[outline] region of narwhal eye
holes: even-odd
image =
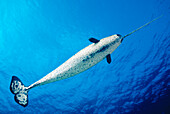
[[[119,34],[115,34],[119,37],[121,37],[121,35]]]

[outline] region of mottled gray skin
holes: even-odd
[[[94,43],[88,46],[81,50],[57,68],[51,72],[41,79],[34,83],[25,89],[27,89],[28,90],[34,87],[42,85],[56,81],[57,81],[71,77],[84,71],[90,68],[98,63],[104,59],[107,55],[112,53],[121,43],[122,37],[118,35],[114,35],[101,39],[98,43]]]

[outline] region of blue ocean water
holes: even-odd
[[[143,1],[132,0],[71,0],[0,0],[0,97],[0,113],[78,113],[91,113],[100,114],[104,113],[129,114],[168,114],[170,106],[170,59],[170,0],[141,0]],[[111,55],[112,60],[111,64],[107,64],[106,60],[101,61],[100,63],[88,70],[82,73],[70,78],[34,88],[29,91],[29,104],[25,108],[17,104],[14,100],[14,95],[10,92],[9,87],[12,76],[14,75],[20,78],[24,84],[28,86],[41,78],[59,66],[77,52],[92,43],[87,40],[91,37],[99,39],[115,34],[125,35],[162,14],[164,16],[137,32],[126,38],[122,43]]]

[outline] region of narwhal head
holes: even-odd
[[[100,47],[101,45],[100,52],[104,52],[105,51],[107,55],[109,53],[110,54],[120,45],[122,40],[122,36],[120,34],[116,34],[111,36],[101,39],[99,43]]]
[[[121,42],[123,37],[121,36],[123,35],[118,34],[114,34],[114,35],[104,38],[106,44],[113,45],[116,43]]]
[[[94,38],[90,38],[89,40],[94,43],[97,44],[99,44],[101,47],[99,51],[99,52],[103,52],[105,51],[108,55],[108,53],[110,54],[121,44],[124,39],[125,38],[130,35],[144,27],[148,25],[154,21],[160,18],[161,17],[163,17],[161,16],[157,18],[156,18],[142,26],[133,31],[128,34],[124,36],[120,35],[121,34],[117,34],[101,39],[102,40],[98,40]]]

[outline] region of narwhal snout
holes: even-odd
[[[121,44],[123,40],[123,37],[119,34],[115,34],[121,39]]]
[[[119,34],[115,34],[119,37],[121,37],[121,35]]]

